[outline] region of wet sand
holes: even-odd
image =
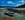
[[[9,16],[3,16],[5,17],[0,17],[0,20],[13,20],[13,18]]]

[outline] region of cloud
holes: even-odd
[[[1,6],[8,6],[6,5],[0,5]]]
[[[25,3],[25,1],[23,0],[19,1],[23,4]]]
[[[16,4],[11,1],[8,1],[7,4]]]
[[[0,6],[4,6],[6,5],[2,5]]]
[[[8,5],[0,5],[1,6],[10,6]]]
[[[18,6],[16,7],[20,6],[24,4],[17,4],[16,6]]]

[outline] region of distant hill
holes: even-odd
[[[17,7],[14,8],[25,8],[25,4],[22,5]]]

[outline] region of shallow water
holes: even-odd
[[[25,20],[25,15],[17,14],[15,14],[14,19],[15,20]]]
[[[0,16],[4,16],[4,12],[0,12]]]

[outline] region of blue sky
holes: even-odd
[[[20,6],[24,4],[25,4],[25,1],[23,0],[0,0],[0,6],[14,6],[14,7],[16,6]]]

